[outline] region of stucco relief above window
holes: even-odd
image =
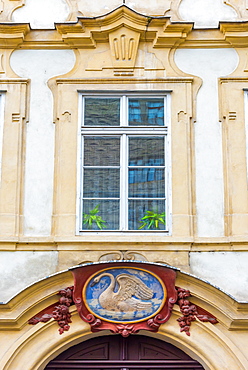
[[[102,16],[93,18],[81,17],[75,22],[55,24],[64,43],[76,49],[76,67],[65,76],[52,79],[49,83],[53,91],[55,100],[56,154],[55,175],[56,181],[55,198],[54,235],[67,235],[71,238],[100,237],[101,228],[95,229],[94,237],[89,233],[83,218],[91,211],[108,223],[102,231],[107,231],[110,238],[116,238],[117,232],[126,231],[123,237],[128,238],[127,231],[134,231],[145,234],[140,221],[148,210],[158,209],[158,213],[162,215],[159,238],[166,233],[170,238],[173,222],[173,234],[179,236],[183,233],[190,235],[192,231],[191,187],[190,182],[191,170],[190,158],[188,154],[189,133],[193,98],[188,99],[187,89],[195,93],[199,81],[179,72],[174,64],[171,48],[183,42],[192,28],[192,23],[171,23],[169,17],[149,17],[136,13],[124,4],[110,13]],[[80,161],[81,133],[84,137],[82,151],[84,159],[89,155],[91,146],[99,147],[99,153],[114,144],[116,163],[95,164],[96,168],[92,168],[91,161]],[[103,171],[122,177],[126,185],[125,194],[122,185],[115,195],[111,190],[113,182],[93,194],[90,172],[95,174],[101,180],[108,181],[108,175],[104,179]],[[152,153],[145,163],[138,163],[136,158],[132,158],[130,147],[135,149],[141,157],[148,139],[151,143],[151,147],[161,148],[156,159]],[[156,182],[162,184],[161,191],[147,195],[139,190],[133,190],[139,181],[139,187],[151,185]],[[113,127],[97,127],[102,118],[100,113],[95,124],[97,113],[105,111],[110,108],[109,121],[114,120]],[[173,148],[166,148],[168,118],[172,114]],[[173,157],[173,176],[177,173],[187,179],[183,185],[171,180],[170,171],[167,165],[171,166],[170,156]],[[83,192],[79,189],[80,185],[80,162],[83,167]],[[143,115],[147,121],[136,123],[141,109],[146,112]],[[109,215],[106,204],[110,202],[110,196],[114,215]],[[149,172],[149,180],[133,181],[138,172],[140,177],[148,178]],[[171,105],[164,100],[173,91]],[[70,151],[70,146],[77,141],[77,150]],[[158,178],[149,181],[155,172],[159,173]],[[159,120],[151,127],[154,114]],[[69,193],[60,192],[65,187]],[[84,122],[90,119],[89,125]],[[82,123],[82,131],[78,128]],[[171,208],[174,212],[171,218]],[[119,165],[123,170],[119,171]]]
[[[192,29],[192,23],[172,23],[169,17],[149,17],[135,12],[124,4],[108,14],[93,18],[79,17],[77,22],[65,23],[60,23],[56,24],[56,28],[61,35],[63,42],[74,48],[78,48],[80,55],[80,63],[83,68],[82,72],[91,77],[93,71],[95,76],[103,77],[103,70],[106,77],[107,76],[133,75],[139,77],[151,74],[151,71],[155,71],[156,76],[162,77],[169,74],[175,75],[173,62],[173,58],[169,58],[169,48],[179,45],[185,40]],[[168,48],[161,55],[158,50]],[[84,57],[87,52],[88,58]],[[95,49],[95,51],[90,51],[90,49]]]

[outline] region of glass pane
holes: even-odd
[[[120,162],[120,139],[112,137],[84,137],[84,165],[89,166],[119,166]]]
[[[83,200],[83,214],[82,229],[87,230],[101,230],[101,226],[103,230],[119,230],[119,200]],[[91,219],[93,219],[91,223],[89,220],[92,215]],[[94,216],[98,216],[98,218],[94,217]]]
[[[161,197],[165,197],[165,188],[164,173],[164,169],[152,168],[144,168],[140,169],[129,169],[129,197],[154,198]]]
[[[143,126],[164,126],[164,98],[129,98],[129,106],[128,104],[129,112],[129,125],[132,126],[142,125]]]
[[[96,98],[85,98],[84,126],[120,126],[120,98],[102,98],[98,97]]]
[[[129,137],[129,166],[164,166],[164,137],[133,137],[135,138]]]
[[[118,198],[119,196],[120,178],[120,174],[119,169],[94,169],[86,168],[84,170],[83,193],[84,198]]]
[[[165,214],[164,216],[165,208],[165,200],[129,200],[129,230],[164,230],[166,226],[163,222],[159,221],[159,217],[160,218],[165,221]],[[151,216],[144,220],[141,219],[146,216],[147,216]],[[152,212],[148,214],[146,211]],[[155,221],[151,223],[152,219]],[[156,225],[156,220],[158,221]]]

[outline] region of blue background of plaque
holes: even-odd
[[[137,269],[129,268],[114,268],[110,269],[102,270],[91,279],[89,280],[85,290],[85,297],[88,307],[92,313],[100,317],[109,321],[118,322],[132,322],[144,320],[149,317],[153,316],[160,308],[164,301],[164,297],[166,297],[166,294],[159,280],[153,275],[146,271]],[[96,277],[100,275],[105,272],[112,274],[115,278],[119,275],[123,273],[139,278],[142,282],[154,292],[152,299],[148,300],[143,300],[143,302],[151,302],[151,307],[147,309],[143,310],[134,311],[134,312],[109,311],[103,308],[100,304],[98,300],[101,293],[105,291],[110,284],[110,277],[106,276],[102,277],[99,282],[92,286],[91,285]],[[114,292],[116,292],[119,288],[118,282],[115,285]],[[138,299],[135,295],[134,298]]]

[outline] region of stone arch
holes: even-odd
[[[81,320],[74,305],[72,308],[72,322],[70,330],[62,335],[58,334],[57,322],[52,320],[46,323],[40,323],[34,326],[28,325],[27,320],[56,300],[56,292],[63,287],[74,284],[69,270],[49,277],[30,286],[5,305],[5,317],[11,317],[11,324],[15,332],[10,335],[9,345],[0,362],[0,367],[4,370],[14,370],[21,368],[36,370],[44,370],[46,365],[53,359],[68,348],[76,344],[96,336],[109,334],[109,332],[103,332],[95,334],[91,333],[89,325]],[[231,316],[235,317],[239,314],[231,311],[237,303],[233,299],[208,283],[178,271],[176,284],[190,289],[192,293],[192,299],[217,317],[219,321],[218,325],[197,321],[192,324],[191,337],[187,336],[179,330],[177,319],[181,314],[178,307],[175,305],[170,320],[161,326],[157,333],[140,332],[140,334],[154,337],[170,343],[182,350],[191,357],[196,360],[207,370],[231,369],[245,370],[248,366],[245,356],[235,343],[235,336],[231,336],[228,327],[228,321]],[[8,325],[8,318],[5,323]],[[0,306],[0,314],[2,309]]]

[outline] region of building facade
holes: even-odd
[[[88,266],[106,266],[118,260],[118,266],[148,266],[162,267],[175,272],[177,289],[191,290],[190,302],[219,322],[215,324],[197,319],[190,326],[190,336],[181,331],[177,319],[183,314],[179,302],[173,306],[170,318],[155,331],[142,330],[130,335],[156,346],[159,339],[164,352],[170,344],[181,360],[186,356],[197,362],[192,369],[203,368],[207,370],[248,369],[247,345],[248,341],[248,102],[248,4],[246,0],[155,0],[104,0],[99,3],[86,0],[2,0],[0,4],[0,293],[0,368],[4,370],[42,370],[68,349],[80,344],[89,349],[102,335],[113,341],[110,330],[94,331],[89,324],[81,319],[74,304],[70,306],[71,328],[59,336],[56,319],[30,326],[29,320],[58,301],[57,292],[74,284],[72,268],[84,269]],[[121,361],[118,368],[127,368]]]

